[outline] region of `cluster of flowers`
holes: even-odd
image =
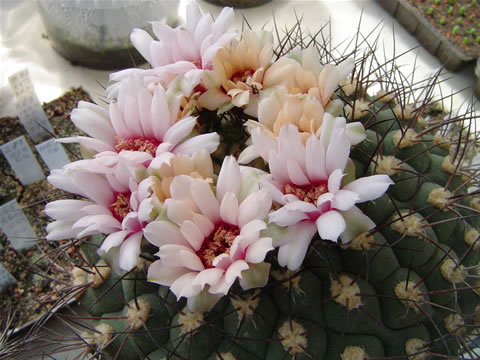
[[[193,2],[187,9],[186,24],[173,29],[158,21],[151,24],[158,41],[144,31],[136,29],[131,36],[134,45],[150,64],[150,69],[129,69],[112,74],[107,94],[111,101],[107,108],[83,101],[71,114],[72,122],[91,137],[70,137],[60,141],[79,143],[85,159],[70,163],[62,169],[53,171],[47,180],[56,187],[81,196],[84,200],[63,199],[48,203],[44,211],[55,220],[48,225],[48,239],[55,240],[83,237],[99,233],[107,235],[97,251],[117,273],[129,271],[135,267],[143,245],[158,247],[157,260],[148,267],[148,280],[168,287],[178,298],[185,297],[191,310],[208,310],[227,293],[237,279],[243,289],[266,286],[271,265],[265,261],[267,253],[278,247],[278,263],[294,271],[301,266],[312,239],[317,233],[324,240],[347,242],[376,225],[354,205],[380,197],[392,182],[387,175],[375,175],[355,180],[353,163],[349,158],[351,147],[365,139],[363,125],[338,116],[344,105],[333,93],[352,70],[353,62],[321,65],[315,48],[299,49],[274,61],[272,34],[245,30],[240,34],[231,29],[234,16],[233,9],[225,8],[215,21],[208,13],[203,15]],[[215,133],[199,134],[196,115],[204,109],[226,112],[234,107],[241,108],[252,120],[245,122],[252,139],[239,157],[225,156],[219,173],[215,174],[210,155],[219,147],[220,137]],[[268,172],[249,166],[240,166],[260,157],[268,164]]]

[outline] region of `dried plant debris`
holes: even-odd
[[[54,308],[61,299],[65,297],[64,287],[69,284],[69,273],[72,267],[72,260],[77,254],[76,246],[68,241],[54,242],[47,242],[44,238],[46,234],[45,229],[49,221],[47,216],[43,212],[46,202],[63,197],[63,192],[55,189],[45,180],[40,181],[28,186],[22,186],[2,154],[0,158],[0,182],[2,186],[0,190],[0,204],[16,199],[30,223],[37,237],[36,246],[23,250],[16,250],[10,246],[4,234],[0,232],[0,262],[4,267],[16,280],[16,284],[10,285],[6,291],[0,294],[0,309],[5,310],[0,313],[0,321],[5,321],[7,315],[14,320],[11,324],[20,327],[37,319],[46,311]],[[80,100],[91,101],[87,93],[81,88],[72,89],[61,97],[48,103],[43,104],[43,109],[55,132],[55,137],[63,137],[84,134],[75,127],[69,118],[70,111],[75,108]],[[26,139],[33,151],[35,145],[17,118],[11,117],[0,118],[2,124],[0,140],[0,145],[23,135]],[[73,144],[68,144],[67,151],[71,161],[79,158],[78,150]],[[48,175],[48,169],[41,159],[38,153],[34,151],[35,156],[45,174]],[[15,309],[15,312],[6,312],[7,309]]]

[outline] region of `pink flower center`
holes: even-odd
[[[312,184],[300,186],[301,185],[287,184],[282,185],[282,192],[285,194],[291,194],[296,196],[300,200],[311,203],[316,205],[318,198],[322,195],[328,192],[328,187],[326,183],[322,183],[316,185]]]
[[[214,259],[219,255],[224,254],[229,254],[232,245],[235,238],[240,234],[240,230],[237,226],[225,223],[221,223],[208,237],[204,239],[202,246],[196,253],[202,262],[205,268],[211,268],[214,266],[212,264]]]
[[[114,217],[120,222],[124,221],[123,220],[128,214],[132,210],[130,206],[130,202],[129,201],[131,193],[127,192],[128,193],[118,193],[114,202],[110,205],[108,209],[109,209]]]
[[[117,137],[115,140],[115,150],[118,152],[125,150],[126,151],[136,151],[145,152],[151,155],[151,156],[155,156],[156,150],[161,143],[155,139],[141,138],[136,138],[122,139]]]

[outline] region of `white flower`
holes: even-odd
[[[121,162],[117,167],[117,174],[100,174],[87,171],[83,169],[75,170],[61,169],[53,170],[48,180],[51,184],[60,189],[82,196],[86,200],[76,200],[70,199],[53,201],[47,204],[44,212],[55,220],[47,226],[47,240],[59,240],[71,238],[81,238],[85,236],[102,233],[107,235],[98,251],[99,255],[105,256],[110,250],[114,249],[110,254],[112,268],[117,272],[121,270],[130,270],[136,265],[140,250],[140,244],[143,236],[142,229],[149,221],[153,220],[149,210],[139,204],[151,195],[150,186],[148,179],[139,184],[134,181],[125,163]],[[95,160],[83,160],[86,161],[95,162]]]
[[[245,288],[264,286],[268,278],[269,267],[262,264],[267,253],[273,249],[271,238],[261,236],[260,232],[266,228],[265,220],[271,208],[271,199],[265,190],[259,190],[258,184],[249,180],[253,173],[242,172],[233,157],[226,157],[222,166],[214,192],[207,181],[186,176],[176,176],[172,182],[170,189],[171,197],[165,201],[167,219],[150,222],[145,229],[145,236],[148,241],[159,248],[157,255],[160,259],[156,261],[149,267],[148,280],[168,287],[178,298],[185,297],[189,299],[189,307],[193,310],[196,303],[203,303],[196,300],[198,296],[203,296],[207,292],[211,295],[226,295],[236,279],[241,279],[240,285]],[[260,278],[248,274],[260,271],[261,283],[251,283],[247,280]],[[220,298],[210,296],[215,302]]]
[[[280,244],[278,259],[280,264],[292,270],[298,269],[302,263],[311,240],[316,232],[322,239],[336,241],[340,237],[344,243],[349,241],[360,232],[372,229],[376,225],[354,205],[357,203],[372,200],[381,196],[393,182],[387,175],[377,175],[361,178],[342,187],[342,180],[349,157],[351,143],[345,132],[345,128],[339,125],[340,119],[330,118],[323,122],[320,140],[314,136],[309,137],[305,145],[303,144],[298,130],[295,126],[288,124],[281,128],[279,136],[274,144],[277,148],[269,150],[267,158],[271,174],[264,183],[273,198],[281,207],[269,215],[269,221],[288,228],[290,239]],[[265,143],[268,136],[259,131],[252,139],[254,146]]]
[[[330,133],[334,127],[339,127],[345,130],[345,133],[350,141],[351,145],[355,145],[366,139],[366,134],[363,125],[359,122],[352,122],[347,124],[345,118],[335,117],[328,112],[324,112],[322,105],[315,98],[308,95],[291,95],[286,93],[280,89],[275,89],[271,94],[260,101],[258,112],[258,122],[251,120],[247,121],[246,125],[251,135],[254,145],[250,145],[243,150],[239,157],[239,163],[246,164],[260,156],[266,161],[268,161],[269,152],[277,146],[277,138],[281,130],[285,124],[290,124],[294,125],[298,128],[303,145],[311,135],[320,138],[322,131],[326,131]]]
[[[152,92],[144,87],[141,77],[133,76],[126,81],[127,86],[122,87],[117,99],[109,105],[108,111],[98,105],[80,101],[78,108],[72,111],[71,118],[75,126],[92,137],[79,136],[60,140],[64,142],[79,142],[84,154],[98,160],[96,166],[103,167],[98,171],[107,172],[109,167],[113,172],[119,158],[123,157],[129,161],[133,166],[148,165],[153,158],[165,152],[190,155],[195,151],[203,148],[211,153],[216,150],[219,143],[219,137],[217,133],[204,134],[190,137],[196,123],[196,118],[188,116],[177,121],[177,115],[180,109],[181,97],[168,98],[162,86],[157,84]],[[77,163],[77,167],[83,164]]]
[[[134,29],[131,35],[131,40],[135,47],[150,64],[152,69],[128,69],[110,75],[110,81],[121,81],[134,73],[142,73],[146,85],[153,82],[160,82],[166,89],[172,83],[178,83],[178,78],[182,77],[182,91],[185,96],[190,96],[193,90],[199,83],[204,69],[211,69],[213,59],[219,49],[227,45],[238,34],[230,28],[233,23],[234,13],[232,8],[224,8],[215,21],[210,14],[202,14],[197,4],[193,2],[187,6],[186,15],[186,24],[174,29],[159,21],[152,22],[152,29],[158,40],[154,40],[149,33],[141,29]],[[108,92],[110,97],[116,96],[120,82],[109,87]]]

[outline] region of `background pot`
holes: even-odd
[[[130,33],[135,28],[141,28],[150,32],[150,20],[173,19],[176,15],[179,0],[73,0],[69,1],[47,0],[38,0],[39,10],[48,34],[48,38],[54,49],[64,57],[74,63],[88,67],[105,70],[126,68],[145,61],[134,48],[130,40]]]

